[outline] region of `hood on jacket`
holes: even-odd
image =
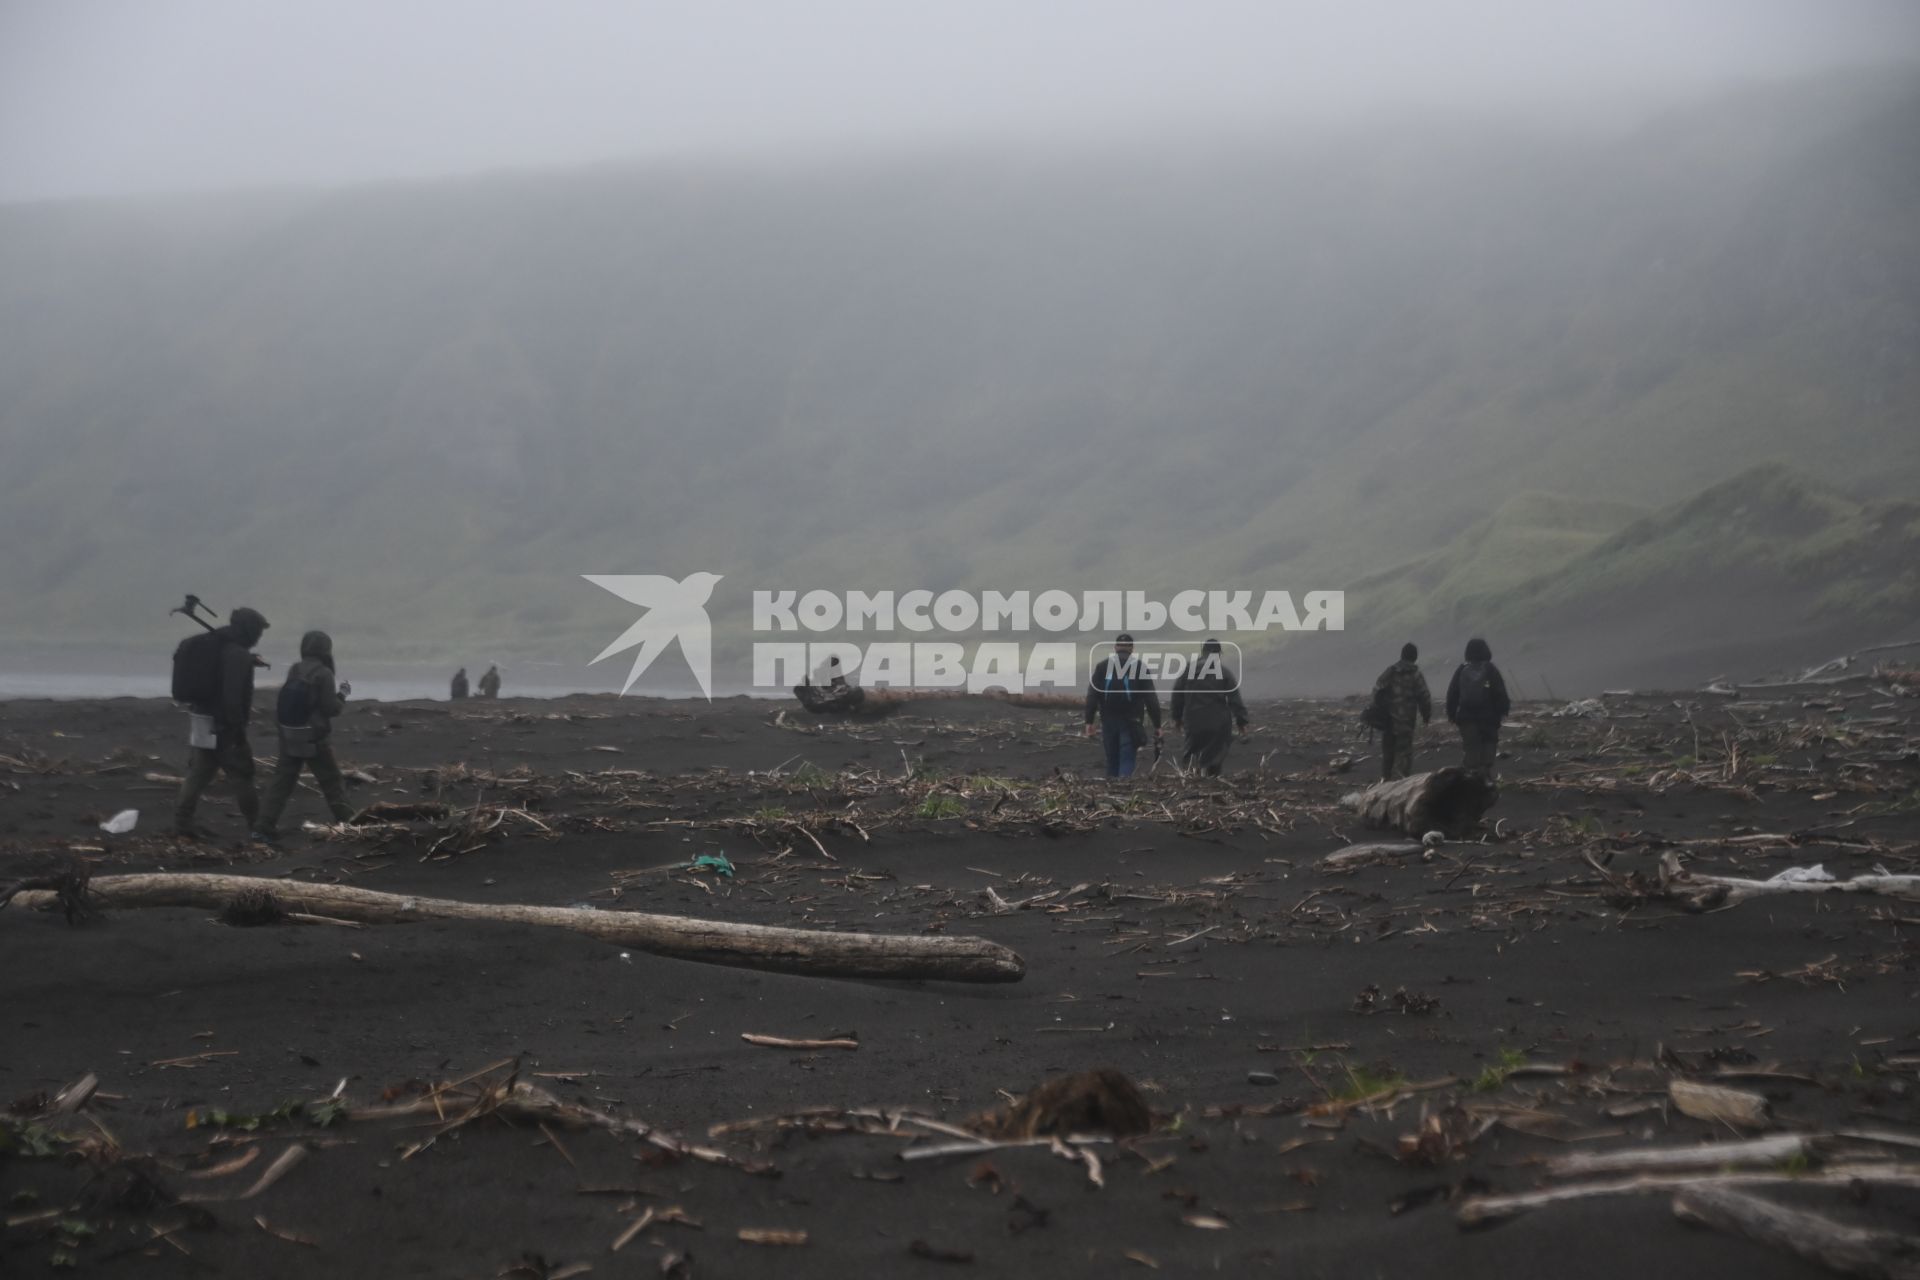
[[[230,614],[228,626],[235,637],[243,646],[250,649],[257,645],[263,634],[270,626],[267,620],[260,612],[248,607],[238,607]]]
[[[302,659],[321,662],[331,670],[335,669],[330,634],[320,630],[309,630],[302,637],[300,648],[300,655]]]
[[[1484,662],[1491,661],[1492,657],[1490,647],[1484,639],[1474,638],[1467,643],[1465,650],[1465,661],[1470,662]]]

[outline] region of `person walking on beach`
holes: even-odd
[[[468,698],[470,689],[468,677],[465,668],[461,667],[457,670],[452,679],[450,687],[450,699],[455,700],[464,700]]]
[[[1493,663],[1490,647],[1484,639],[1474,638],[1466,645],[1463,664],[1454,672],[1446,697],[1446,715],[1459,729],[1463,748],[1462,768],[1493,782],[1500,726],[1511,708],[1511,702],[1501,673]]]
[[[501,684],[501,678],[495,665],[491,665],[481,678],[478,685],[480,696],[485,699],[494,699],[498,697]]]
[[[277,823],[294,790],[303,766],[310,769],[336,822],[348,822],[356,812],[346,798],[343,778],[328,741],[332,718],[344,713],[344,697],[352,692],[350,683],[336,683],[331,638],[325,631],[309,630],[301,639],[301,660],[289,670],[276,706],[280,750],[275,774],[252,834],[254,839],[269,843],[278,839]]]
[[[210,737],[194,739],[186,772],[175,804],[174,833],[193,840],[204,835],[193,823],[198,801],[217,773],[225,773],[234,788],[238,809],[251,827],[257,820],[259,806],[254,784],[255,768],[248,732],[254,686],[255,661],[252,651],[270,625],[262,614],[250,607],[233,609],[227,624],[211,632],[213,638],[200,637],[211,649],[209,662],[196,696],[189,701],[190,712],[212,728]]]
[[[1431,723],[1432,701],[1429,688],[1417,664],[1418,648],[1411,641],[1403,646],[1399,660],[1384,670],[1376,680],[1373,695],[1382,723],[1382,781],[1408,777],[1412,771],[1412,751],[1417,721]]]
[[[1132,635],[1122,632],[1116,639],[1112,655],[1097,664],[1089,682],[1085,704],[1085,736],[1094,737],[1094,723],[1098,718],[1105,755],[1107,778],[1130,777],[1134,771],[1138,748],[1146,741],[1142,716],[1152,718],[1156,745],[1162,738],[1160,702],[1153,682],[1144,672],[1135,655]]]
[[[1170,700],[1170,716],[1176,732],[1184,729],[1186,740],[1182,766],[1202,769],[1207,776],[1220,775],[1236,729],[1244,733],[1249,723],[1237,675],[1225,666],[1220,641],[1210,638],[1203,643],[1195,664],[1177,680]]]

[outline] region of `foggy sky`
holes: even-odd
[[[0,0],[0,200],[424,176],[508,167],[549,167],[628,157],[779,153],[963,139],[1109,137],[1184,129],[1263,128],[1407,106],[1530,111],[1545,107],[1619,110],[1729,84],[1849,65],[1912,60],[1920,50],[1920,3],[1904,0],[1454,0],[1448,3],[1245,0],[87,0]]]

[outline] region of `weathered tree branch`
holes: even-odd
[[[673,958],[818,976],[993,982],[1019,981],[1026,962],[1009,948],[982,938],[871,934],[772,927],[649,913],[509,904],[480,904],[375,891],[348,885],[314,884],[245,876],[189,873],[156,873],[98,877],[89,884],[91,899],[108,907],[195,907],[222,911],[237,897],[256,899],[265,890],[282,911],[310,913],[373,924],[443,919],[559,927],[622,946]],[[16,900],[32,908],[55,902],[52,891],[21,892]]]
[[[1669,849],[1661,858],[1661,881],[1671,892],[1676,886],[1692,886],[1713,892],[1721,903],[1731,905],[1759,895],[1786,893],[1856,893],[1880,895],[1920,901],[1920,875],[1870,874],[1843,880],[1819,881],[1792,881],[1758,880],[1702,874],[1688,871],[1680,866],[1677,855]]]
[[[1725,1186],[1705,1185],[1684,1189],[1673,1198],[1673,1211],[1681,1220],[1747,1236],[1757,1242],[1783,1248],[1839,1273],[1881,1280],[1920,1280],[1920,1237],[1854,1227],[1799,1209],[1786,1207]]]

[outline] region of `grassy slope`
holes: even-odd
[[[1527,618],[1509,588],[1583,554],[1640,508],[1679,502],[1758,457],[1781,457],[1819,483],[1890,495],[1920,479],[1916,162],[1906,141],[1920,122],[1911,80],[1795,85],[1674,117],[1626,140],[1568,141],[1443,129],[1153,155],[950,156],[803,172],[663,168],[148,206],[0,210],[0,535],[6,642],[154,643],[180,590],[268,605],[291,628],[324,619],[378,653],[589,654],[628,611],[573,577],[586,571],[725,571],[721,604],[738,618],[749,586],[1344,586],[1356,594],[1356,638]],[[1879,610],[1887,581],[1847,578],[1828,607]]]

